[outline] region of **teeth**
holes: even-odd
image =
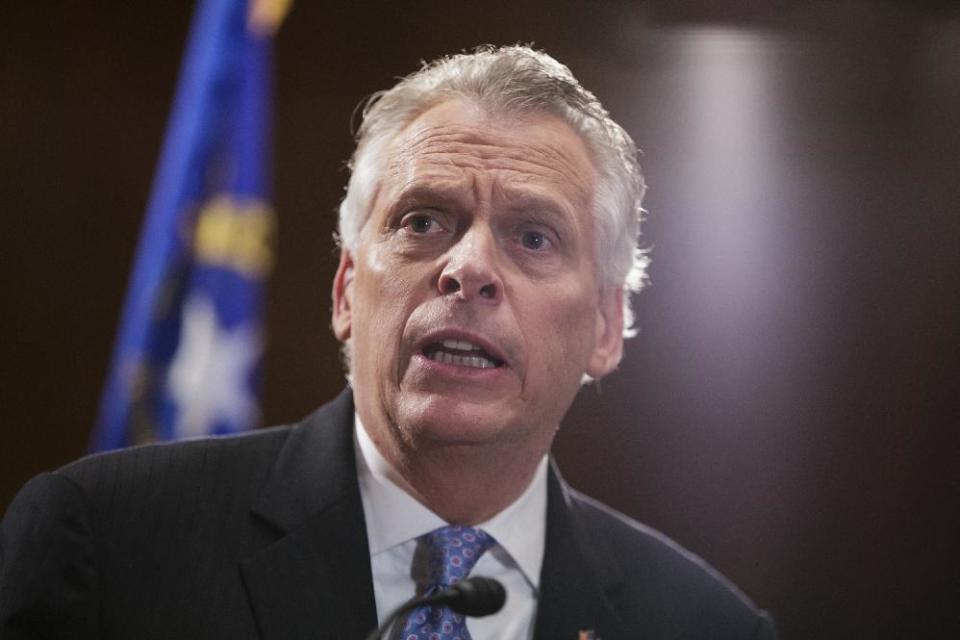
[[[479,349],[475,344],[466,341],[451,339],[447,339],[442,342],[443,346],[450,349],[454,349],[468,351]]]
[[[431,359],[438,362],[460,366],[479,368],[491,368],[495,366],[491,360],[480,356],[460,356],[441,351],[437,351],[430,355]]]

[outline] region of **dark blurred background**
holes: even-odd
[[[777,617],[784,638],[960,638],[960,436],[960,11],[950,2],[667,1],[332,3],[299,1],[277,42],[276,203],[280,218],[278,265],[270,286],[262,420],[267,424],[295,420],[334,395],[343,385],[329,324],[329,283],[337,260],[331,237],[351,147],[350,116],[358,100],[416,68],[419,61],[484,43],[532,42],[564,61],[638,140],[650,186],[643,244],[653,249],[652,285],[636,301],[640,329],[619,372],[580,394],[554,450],[570,483],[666,533],[711,562]],[[105,374],[142,216],[171,101],[193,3],[177,2],[82,3],[74,2],[9,3],[0,22],[0,198],[4,235],[0,511],[27,478],[84,454]]]

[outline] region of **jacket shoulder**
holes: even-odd
[[[237,435],[211,437],[177,442],[147,444],[114,451],[93,454],[70,463],[53,473],[76,484],[91,500],[115,498],[122,493],[139,493],[141,498],[175,495],[179,489],[193,493],[205,486],[214,486],[221,483],[235,484],[239,478],[262,479],[289,435],[293,427],[287,425],[260,429]]]
[[[707,638],[774,638],[775,630],[770,616],[757,608],[755,604],[731,582],[705,561],[660,532],[574,490],[568,490],[569,502],[588,544],[593,561],[611,575],[618,575],[620,587],[614,592],[621,611],[629,611],[628,617],[642,611],[646,617],[643,622],[673,633],[685,630],[674,637]]]

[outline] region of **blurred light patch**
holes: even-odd
[[[674,129],[678,173],[670,188],[679,196],[677,200],[684,265],[676,284],[690,313],[684,320],[699,352],[721,369],[713,372],[736,388],[759,382],[765,352],[771,347],[760,338],[771,333],[770,320],[778,316],[787,274],[783,270],[792,207],[785,205],[783,153],[778,107],[779,40],[763,33],[723,28],[702,28],[679,31],[671,39],[672,66],[680,111]]]
[[[705,275],[724,290],[734,287],[745,294],[764,289],[762,285],[774,276],[768,269],[776,265],[776,257],[768,255],[776,228],[771,223],[776,212],[768,207],[767,191],[777,182],[778,162],[772,102],[767,39],[736,31],[703,29],[679,39],[678,71],[682,78],[683,128],[677,141],[689,162],[684,175],[690,211],[698,214],[691,222],[699,238],[698,247],[709,247],[709,253],[690,257],[701,261],[698,275]]]

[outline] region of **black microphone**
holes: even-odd
[[[422,606],[448,606],[457,613],[473,617],[483,617],[498,612],[504,605],[506,598],[506,592],[502,584],[495,579],[478,576],[466,579],[450,587],[426,596],[415,597],[398,608],[387,617],[382,625],[367,636],[366,640],[378,640],[400,616]]]
[[[506,597],[506,593],[502,584],[495,579],[478,576],[464,580],[450,588],[435,594],[434,597],[441,598],[440,602],[449,606],[454,611],[470,617],[483,617],[496,613],[503,607]]]

